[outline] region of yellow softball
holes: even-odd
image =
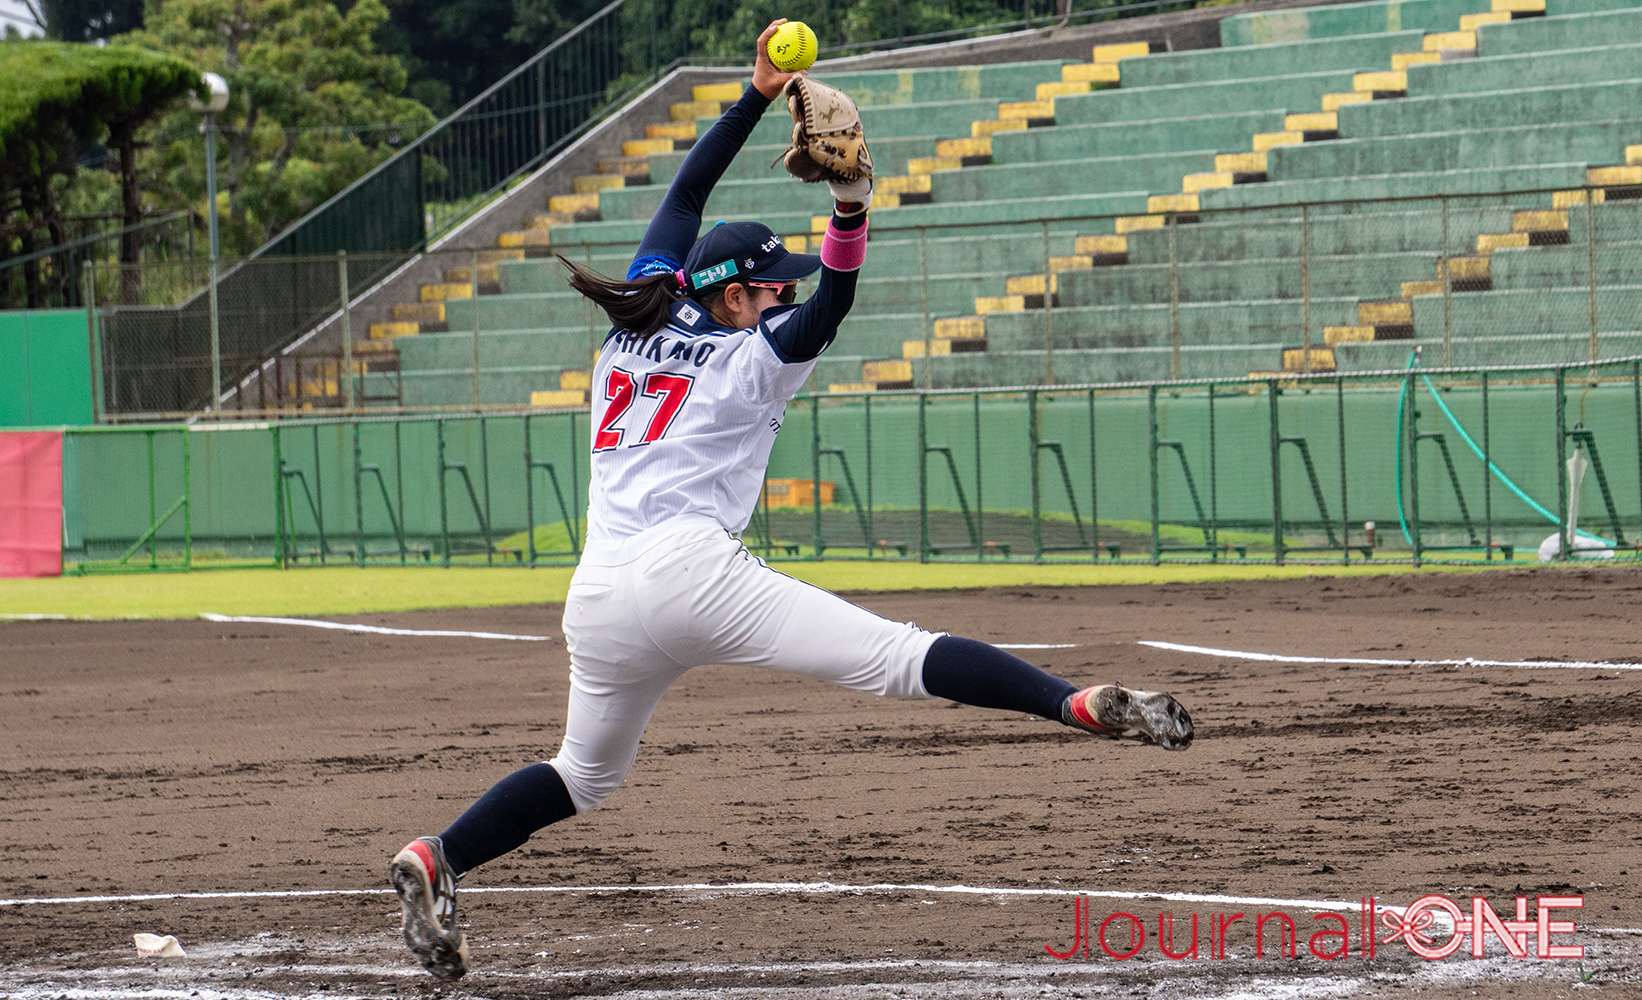
[[[814,63],[818,53],[818,42],[815,33],[807,24],[797,21],[789,21],[778,28],[767,44],[768,55],[775,67],[783,72],[796,72],[807,69]]]

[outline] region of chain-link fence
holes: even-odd
[[[878,211],[853,310],[817,369],[811,390],[914,387],[927,389],[1155,380],[1397,368],[1413,346],[1434,366],[1555,365],[1642,353],[1642,201],[1591,188],[1118,215],[1043,216],[1038,202],[1020,219],[971,220],[961,206],[910,204]],[[592,357],[607,330],[606,318],[568,287],[558,253],[610,276],[622,276],[642,228],[664,191],[659,183],[602,192],[603,221],[579,224],[526,219],[503,247],[443,249],[407,262],[395,253],[264,257],[212,266],[200,260],[97,266],[88,279],[100,315],[99,412],[111,419],[151,419],[206,411],[275,416],[314,411],[481,412],[503,407],[585,405]],[[794,250],[816,250],[826,192],[794,188],[765,217]]]
[[[1361,563],[1446,561],[1513,564],[1568,552],[1582,559],[1637,559],[1642,535],[1642,357],[1566,367],[1426,368],[1412,350],[1406,368],[1379,372],[1137,384],[819,394],[792,401],[771,456],[767,485],[743,538],[770,559],[1146,562],[1255,561]],[[579,409],[546,413],[205,423],[71,430],[65,452],[67,560],[84,571],[260,564],[534,565],[575,562],[585,533],[590,417]]]

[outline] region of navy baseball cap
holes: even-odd
[[[771,229],[755,221],[722,222],[711,229],[694,244],[686,259],[683,269],[688,290],[692,292],[735,281],[795,281],[811,275],[821,267],[821,258],[815,255],[790,253]]]

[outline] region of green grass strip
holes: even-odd
[[[324,568],[226,570],[196,573],[130,574],[0,581],[0,616],[49,615],[88,620],[193,618],[206,611],[232,615],[323,616],[433,609],[502,606],[563,602],[572,572],[571,568],[379,568],[330,567]],[[1371,575],[1418,572],[1407,565],[1329,566],[1283,566],[1252,564],[1147,565],[914,563],[833,561],[777,563],[780,571],[833,591],[856,592],[1034,586],[1193,583]]]

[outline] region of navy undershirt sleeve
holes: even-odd
[[[706,200],[722,175],[743,145],[771,102],[750,85],[744,93],[694,145],[682,164],[647,229],[635,259],[647,256],[665,256],[680,266],[697,239]]]
[[[832,343],[842,322],[853,306],[859,271],[838,271],[823,265],[817,289],[805,302],[792,309],[790,317],[772,327],[766,319],[766,336],[777,356],[785,363],[799,363],[815,359]],[[845,232],[856,230],[866,223],[867,213],[858,213],[847,217],[833,216],[833,227]]]

